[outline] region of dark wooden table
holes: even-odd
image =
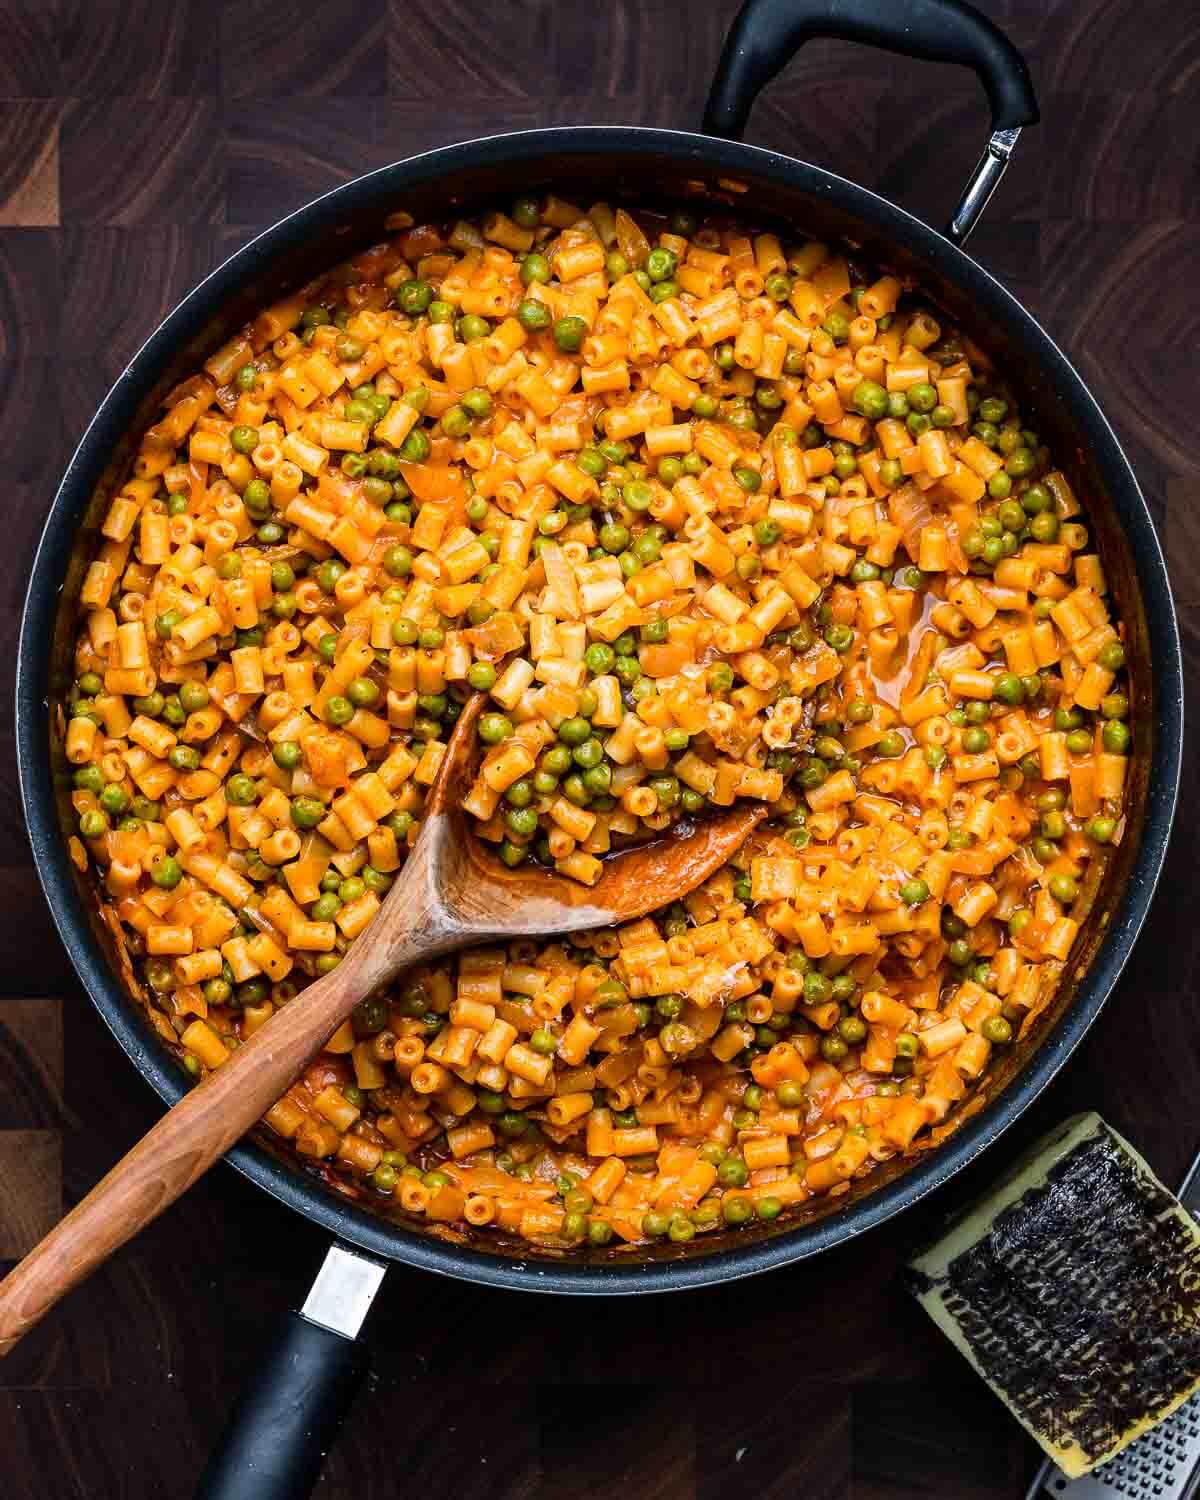
[[[0,1257],[17,1257],[159,1116],[159,1106],[98,1021],[57,940],[30,865],[12,764],[11,673],[26,566],[60,471],[93,410],[144,336],[191,285],[258,229],[334,183],[426,147],[497,131],[584,120],[694,127],[734,0],[359,0],[0,0],[0,502],[5,530],[0,616]],[[1017,1500],[1038,1463],[1032,1443],[895,1285],[897,1265],[948,1202],[945,1194],[927,1208],[826,1258],[748,1283],[652,1301],[558,1301],[486,1291],[393,1268],[368,1325],[376,1374],[325,1468],[320,1500],[624,1495],[709,1500],[738,1491],[803,1500]],[[1071,354],[1125,440],[1154,511],[1177,591],[1193,702],[1200,683],[1200,461],[1197,457],[1200,240],[1200,10],[1180,0],[980,0],[1027,52],[1046,122],[1027,136],[972,248]],[[221,1168],[75,1296],[0,1368],[0,1494],[7,1500],[184,1500],[234,1393],[281,1311],[300,1302],[327,1246],[325,1237]],[[1173,1182],[1200,1142],[1195,1080],[1200,1076],[1200,927],[1195,910],[1199,785],[1186,783],[1169,866],[1147,929],[1103,1019],[1041,1103],[974,1172],[984,1183],[1013,1147],[1074,1110],[1097,1107]],[[969,73],[815,43],[761,99],[747,138],[831,166],[937,222],[945,218],[986,134],[986,106]]]

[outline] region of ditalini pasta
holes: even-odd
[[[1130,733],[1121,631],[1073,489],[982,354],[895,276],[873,274],[826,245],[551,197],[452,225],[391,221],[392,237],[262,313],[170,395],[102,524],[103,541],[86,575],[65,753],[75,768],[76,861],[93,864],[134,985],[194,1076],[219,1065],[312,977],[329,971],[372,919],[419,829],[425,795],[467,694],[487,693],[478,776],[464,804],[505,863],[533,860],[587,885],[610,853],[742,797],[768,802],[772,815],[733,862],[683,902],[618,930],[475,951],[412,973],[392,992],[367,998],[265,1119],[347,1194],[411,1217],[489,1227],[544,1247],[689,1239],[719,1225],[772,1218],[925,1143],[1049,1000],[1121,820]]]

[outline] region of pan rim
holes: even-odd
[[[1125,892],[1071,1004],[1021,1072],[984,1109],[904,1174],[845,1209],[740,1245],[677,1261],[577,1263],[514,1259],[429,1238],[356,1208],[250,1141],[232,1148],[226,1158],[243,1176],[339,1238],[383,1258],[479,1284],[547,1293],[626,1295],[691,1289],[777,1269],[856,1238],[928,1195],[966,1167],[1030,1106],[1068,1059],[1112,992],[1143,924],[1165,859],[1182,769],[1183,705],[1182,658],[1170,584],[1153,522],[1125,454],[1088,387],[1044,329],[993,276],[959,248],[890,200],[798,157],[692,132],[633,126],[582,125],[502,133],[449,145],[392,163],[345,183],[295,210],[243,246],[193,288],[145,340],[90,421],[57,488],[35,554],[20,626],[16,680],[17,757],[22,805],[36,870],[54,922],[82,984],[120,1046],[167,1105],[186,1092],[185,1080],[124,990],[93,937],[77,899],[66,846],[57,821],[48,743],[49,636],[72,542],[105,460],[174,349],[199,333],[220,305],[283,252],[360,211],[364,202],[492,162],[624,152],[780,180],[801,192],[830,196],[982,302],[999,325],[1037,359],[1092,445],[1126,532],[1142,588],[1155,674],[1155,723],[1144,829]]]

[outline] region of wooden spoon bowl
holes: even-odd
[[[689,893],[724,864],[767,813],[764,804],[744,804],[611,857],[591,888],[531,865],[509,869],[477,837],[461,804],[473,778],[476,744],[475,726],[485,699],[476,694],[463,709],[424,808],[418,839],[375,918],[332,972],[307,987],[179,1102],[0,1284],[0,1354],[6,1353],[66,1293],[175,1200],[264,1114],[360,1002],[407,967],[476,943],[608,927],[640,917]]]

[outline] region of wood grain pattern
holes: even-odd
[[[316,5],[250,0],[0,0],[0,448],[9,566],[0,588],[0,994],[61,998],[65,1044],[64,1113],[39,1082],[5,1123],[61,1135],[65,1202],[76,1202],[160,1114],[74,980],[33,877],[16,792],[8,707],[22,581],[57,475],[122,362],[190,283],[278,214],[368,166],[457,139],[554,122],[623,121],[695,128],[721,35],[739,0],[507,0],[397,0]],[[753,1490],[853,1500],[1018,1500],[1037,1460],[1025,1437],[895,1288],[895,1268],[953,1198],[987,1182],[1006,1155],[1075,1108],[1096,1107],[1174,1181],[1196,1147],[1195,1079],[1200,1071],[1200,934],[1191,899],[1200,852],[1200,777],[1186,780],[1169,863],[1144,935],[1102,1020],[1038,1106],[961,1184],[864,1241],[759,1281],[651,1302],[542,1302],[391,1269],[368,1326],[377,1378],[328,1461],[318,1500],[392,1500],[400,1489],[538,1498],[618,1472],[672,1500]],[[1200,13],[1180,0],[976,0],[1026,50],[1043,107],[970,249],[1045,321],[1097,393],[1129,452],[1159,523],[1180,607],[1192,722],[1200,703],[1200,472],[1193,435],[1198,369],[1195,309]],[[11,1500],[186,1500],[210,1438],[279,1309],[301,1303],[326,1245],[322,1235],[226,1170],[209,1175],[0,1366],[0,1491]],[[942,215],[981,144],[987,112],[964,70],[896,60],[843,43],[814,43],[762,94],[746,137],[807,158]],[[590,1401],[611,1414],[611,1458],[581,1413]],[[786,1440],[779,1443],[773,1408],[739,1392],[783,1392]],[[654,1421],[615,1421],[631,1385]],[[9,1044],[0,1039],[0,1089],[8,1088]]]
[[[170,95],[151,104],[136,95],[74,99],[66,112],[61,131],[61,199],[64,224],[125,225],[152,223],[204,224],[221,221],[223,192],[219,114],[215,100]]]
[[[61,1137],[56,1131],[0,1131],[0,1260],[11,1259],[28,1254],[52,1228],[62,1212]]]
[[[127,97],[160,101],[170,97],[215,94],[221,52],[212,46],[213,16],[206,5],[162,5],[153,0],[59,0],[57,35],[63,93],[69,96]],[[137,36],[137,45],[130,46],[130,36]]]
[[[51,226],[60,223],[60,106],[53,102],[19,100],[0,102],[0,226]]]

